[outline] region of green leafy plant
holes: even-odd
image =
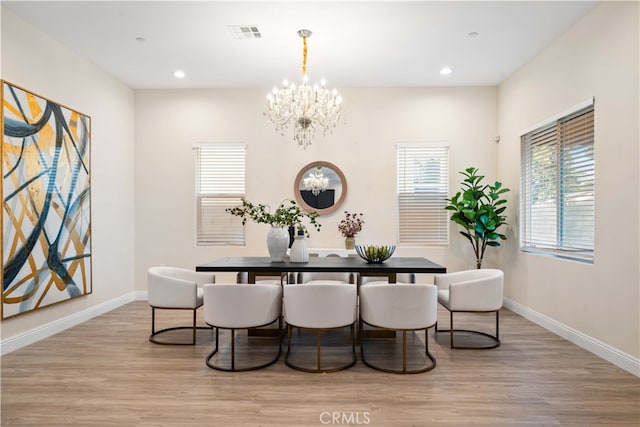
[[[511,190],[502,187],[502,183],[496,181],[493,185],[483,184],[484,175],[478,175],[478,168],[470,167],[463,172],[459,172],[466,177],[461,184],[463,188],[452,197],[445,200],[450,203],[444,208],[453,212],[450,219],[464,228],[460,233],[468,239],[472,246],[476,257],[476,267],[480,270],[487,245],[497,247],[501,245],[499,240],[506,240],[506,236],[497,231],[499,227],[506,224],[506,217],[502,215],[506,208],[506,199],[501,198],[501,195]]]
[[[305,220],[319,232],[322,225],[316,221],[320,215],[316,212],[306,212],[299,207],[294,200],[285,199],[273,213],[268,205],[262,204],[255,204],[243,198],[241,206],[225,209],[225,211],[235,216],[241,217],[243,226],[247,220],[252,220],[253,222],[267,224],[279,227],[295,227],[299,230],[303,230],[306,236],[309,237],[309,233],[307,228],[303,223]]]

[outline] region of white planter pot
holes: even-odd
[[[289,242],[289,233],[287,228],[281,227],[277,227],[273,226],[267,235],[267,245],[270,257],[272,262],[282,262],[286,254],[288,248]]]

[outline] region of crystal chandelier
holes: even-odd
[[[321,192],[326,190],[328,186],[329,180],[328,178],[324,176],[320,167],[317,167],[314,171],[310,172],[308,176],[303,180],[304,186],[306,190],[310,190],[314,196],[318,196]]]
[[[335,88],[331,91],[325,88],[326,83],[323,79],[319,85],[310,86],[306,72],[307,48],[307,38],[311,36],[312,32],[304,29],[296,32],[303,40],[303,52],[302,83],[299,87],[284,80],[282,88],[274,88],[267,98],[268,99],[264,115],[275,125],[275,129],[284,135],[284,131],[292,122],[294,126],[294,141],[305,148],[312,143],[313,136],[318,125],[323,128],[323,135],[326,135],[327,130],[331,131],[341,118],[342,108],[342,99]]]

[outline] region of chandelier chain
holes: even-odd
[[[307,53],[307,39],[306,35],[303,35],[303,58],[302,75],[305,76],[306,74]]]

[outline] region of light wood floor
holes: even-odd
[[[471,425],[490,426],[547,426],[551,425],[596,426],[640,425],[640,379],[571,344],[507,310],[501,311],[501,347],[486,351],[450,350],[446,333],[434,340],[433,329],[429,331],[430,349],[437,359],[437,367],[429,372],[417,375],[395,375],[374,371],[359,362],[350,370],[328,374],[307,374],[285,367],[283,359],[265,370],[241,373],[226,373],[213,370],[205,365],[204,358],[212,349],[212,334],[208,331],[199,332],[197,346],[163,346],[149,343],[150,309],[145,302],[134,302],[76,327],[2,357],[1,426],[119,426],[307,426],[340,425],[405,426]],[[157,313],[161,325],[189,322],[189,313],[164,311]],[[422,346],[424,334],[410,338],[410,347],[414,350]],[[446,327],[448,314],[440,311],[440,324]],[[488,315],[480,323],[491,331],[491,319]],[[247,339],[240,336],[239,347],[244,348]],[[257,344],[259,348],[268,350],[267,344]],[[465,319],[465,326],[472,326],[473,321]],[[221,343],[228,344],[223,334]],[[304,334],[296,337],[304,342]]]

